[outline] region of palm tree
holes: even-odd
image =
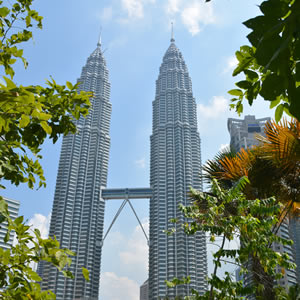
[[[260,145],[249,149],[242,149],[236,154],[231,148],[217,154],[213,160],[208,160],[206,164],[203,168],[204,174],[204,180],[211,182],[212,178],[218,179],[223,186],[229,188],[243,176],[248,176],[250,183],[245,192],[249,199],[262,198],[270,197],[275,195],[279,201],[288,207],[288,211],[294,214],[299,212],[300,204],[300,121],[293,119],[290,121],[283,120],[279,125],[272,121],[267,123],[265,127],[265,137],[257,135],[257,139],[260,141]]]
[[[218,179],[223,188],[230,188],[244,176],[248,177],[250,182],[245,188],[244,192],[249,200],[258,198],[263,199],[274,195],[284,206],[279,217],[280,222],[274,228],[274,232],[276,233],[285,217],[292,217],[299,216],[300,208],[300,175],[300,124],[298,120],[293,119],[289,121],[284,120],[280,123],[270,122],[265,125],[265,137],[261,136],[257,137],[260,142],[259,146],[254,147],[250,149],[242,149],[237,153],[229,149],[217,154],[214,160],[209,160],[203,168],[204,172],[204,180],[210,183],[213,178]],[[262,268],[258,258],[252,255],[252,266],[254,273],[254,281],[259,283],[263,277],[265,284],[264,298],[268,299],[274,299],[275,295],[273,289],[273,280],[266,274]],[[234,209],[231,208],[229,212],[234,213]]]

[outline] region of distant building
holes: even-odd
[[[298,217],[291,219],[290,224],[290,229],[291,237],[293,240],[294,241],[293,248],[295,259],[295,261],[297,265],[297,278],[299,286],[300,284],[300,219],[299,217],[297,218]]]
[[[258,144],[258,142],[254,135],[259,134],[264,134],[264,127],[267,122],[271,120],[269,117],[258,119],[251,115],[246,115],[244,120],[231,118],[228,119],[228,130],[230,134],[230,144],[237,152],[242,148],[246,149]]]
[[[237,282],[240,281],[244,281],[244,279],[245,275],[240,273],[241,269],[241,267],[238,267],[235,271],[236,280]]]
[[[286,270],[283,277],[279,280],[278,279],[278,283],[282,286],[287,288],[288,287],[297,284],[297,275],[296,270]],[[274,244],[273,246],[273,250],[274,250],[281,253],[286,253],[289,255],[290,259],[291,262],[296,263],[295,258],[294,252],[293,251],[293,247],[288,245],[284,246],[281,244]],[[280,227],[277,235],[281,237],[282,238],[289,240],[293,238],[289,231],[289,220],[290,219],[286,218]],[[281,272],[281,268],[277,268],[278,273]]]
[[[5,241],[3,240],[7,232],[7,227],[6,223],[1,223],[0,226],[0,247],[6,250],[6,249],[10,249],[13,243],[14,235],[13,233],[11,234],[9,239],[7,243],[3,242]],[[6,202],[8,205],[8,209],[10,216],[12,220],[15,220],[18,216],[19,211],[20,203],[19,201],[10,199],[3,197],[3,198]]]
[[[264,135],[264,129],[265,125],[270,119],[269,117],[257,119],[252,115],[248,115],[243,119],[245,120],[239,119],[228,118],[228,130],[230,134],[230,145],[234,150],[239,151],[243,148],[246,149],[258,144],[259,143],[255,136],[257,134]],[[296,270],[287,270],[284,275],[278,282],[281,286],[287,287],[293,285],[297,283]],[[284,246],[280,244],[274,244],[273,247],[274,250],[281,253],[287,253],[291,259],[291,262],[294,262],[294,255],[292,246]],[[282,224],[278,232],[279,236],[286,239],[290,239],[292,238],[289,232],[289,227],[288,220],[285,220]],[[244,283],[245,286],[250,285],[252,281],[252,275],[250,271],[248,274],[243,275]],[[248,264],[249,270],[251,267],[251,261],[249,261]],[[241,280],[241,276],[237,276],[236,280]],[[278,272],[281,272],[281,269],[278,269]],[[253,299],[250,296],[249,299]]]
[[[140,287],[140,300],[148,300],[149,298],[149,287],[148,278]]]
[[[45,265],[45,261],[41,260],[37,265],[36,273],[42,278],[43,278],[44,267]]]

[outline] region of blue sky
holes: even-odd
[[[257,15],[259,0],[213,0],[210,4],[200,0],[95,0],[81,1],[77,0],[51,1],[35,0],[35,7],[44,18],[44,30],[34,30],[34,41],[24,45],[25,55],[29,62],[29,68],[25,71],[19,63],[16,67],[16,81],[20,84],[43,84],[51,75],[57,82],[76,81],[87,58],[96,46],[100,30],[102,26],[102,45],[110,74],[112,110],[111,129],[111,144],[108,181],[108,187],[134,187],[149,186],[149,157],[152,114],[152,104],[155,94],[155,84],[162,58],[170,43],[170,23],[174,22],[175,43],[181,51],[187,64],[193,85],[193,91],[198,107],[198,120],[201,139],[202,161],[212,158],[221,147],[229,143],[229,135],[227,131],[227,117],[239,117],[233,112],[229,112],[228,105],[230,97],[226,92],[233,88],[236,78],[232,78],[231,74],[235,64],[234,53],[242,45],[247,43],[246,36],[248,31],[241,23],[249,18]],[[139,287],[147,278],[147,244],[129,207],[125,208],[104,244],[102,260],[102,276],[100,294],[101,300],[137,300],[139,296]],[[42,161],[47,181],[47,188],[39,190],[28,190],[26,186],[14,187],[8,186],[3,195],[21,201],[20,213],[46,233],[52,205],[61,144],[61,140],[54,145],[49,141],[45,143],[42,153],[44,157]],[[258,117],[272,116],[275,112],[269,110],[267,104],[259,100],[254,107],[245,109],[245,114],[254,114]],[[137,200],[133,203],[146,228],[148,221],[148,200]],[[119,205],[119,201],[107,202],[105,223],[107,228]]]

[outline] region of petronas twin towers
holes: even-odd
[[[153,130],[151,138],[150,188],[147,193],[151,192],[150,205],[149,272],[149,300],[154,300],[189,295],[192,288],[202,293],[206,288],[205,277],[207,273],[205,235],[200,233],[194,236],[186,236],[180,226],[185,220],[178,208],[178,204],[189,205],[188,191],[190,186],[201,190],[200,168],[201,164],[200,139],[197,126],[196,104],[192,92],[192,84],[184,60],[172,37],[170,46],[164,56],[156,85],[156,94],[153,103]],[[105,203],[105,198],[102,194],[103,189],[107,184],[107,177],[110,141],[109,133],[111,109],[110,96],[110,84],[108,80],[108,72],[99,41],[95,51],[90,55],[79,79],[81,90],[92,91],[94,95],[88,118],[77,121],[78,132],[74,135],[67,135],[63,140],[58,172],[50,229],[50,236],[56,236],[62,247],[68,248],[77,253],[70,269],[75,276],[75,280],[67,280],[50,265],[45,265],[43,273],[43,289],[51,289],[57,296],[57,300],[98,300]],[[180,278],[191,276],[190,284],[168,289],[165,284],[166,279]],[[172,235],[165,235],[164,230],[174,227],[170,220],[174,218],[179,220],[176,233]],[[90,282],[85,281],[81,273],[81,267],[86,267],[90,272]]]

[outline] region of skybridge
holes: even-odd
[[[105,188],[101,190],[101,198],[105,200],[109,200],[130,199],[150,199],[152,196],[152,189],[150,188],[115,188],[107,189],[109,188]]]
[[[137,214],[130,200],[133,199],[150,199],[152,196],[152,189],[147,187],[145,188],[101,188],[101,199],[106,201],[111,200],[123,200],[123,201],[106,232],[101,242],[101,247],[103,247],[104,241],[121,212],[127,203],[128,203],[136,218],[143,232],[149,246],[149,239]]]

